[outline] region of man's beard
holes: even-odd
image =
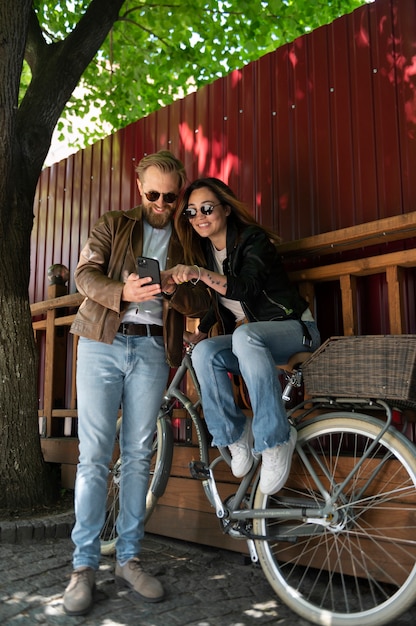
[[[162,213],[155,213],[152,208],[150,204],[146,206],[143,206],[143,210],[144,216],[149,225],[157,229],[161,229],[167,226],[171,222],[173,218],[174,212],[166,211]]]

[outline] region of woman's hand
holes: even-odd
[[[187,282],[191,280],[197,280],[201,278],[201,272],[202,270],[195,265],[190,266],[179,264],[169,270],[170,273],[173,280],[176,284],[181,284]]]
[[[183,338],[185,342],[185,343],[192,344],[196,344],[203,340],[207,338],[207,334],[202,332],[197,329],[196,331],[192,333],[189,331],[184,331]]]
[[[161,282],[162,292],[167,295],[172,295],[176,291],[177,285],[173,279],[171,275],[171,270],[164,270],[166,271],[161,271]]]

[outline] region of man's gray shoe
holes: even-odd
[[[64,593],[63,602],[63,606],[66,613],[74,616],[83,615],[89,612],[93,605],[95,586],[95,570],[88,567],[81,567],[73,571],[70,581]]]
[[[139,559],[137,557],[130,559],[123,567],[117,563],[115,570],[115,576],[116,580],[119,584],[123,584],[129,587],[139,598],[148,602],[160,602],[164,597],[164,590],[160,582],[154,577],[144,572]]]

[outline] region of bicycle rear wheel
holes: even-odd
[[[150,468],[149,485],[146,498],[146,508],[145,523],[149,520],[160,496],[164,493],[171,469],[173,449],[173,435],[170,420],[160,416],[157,421],[153,444]],[[117,426],[116,449],[115,460],[109,468],[105,521],[100,535],[101,549],[101,554],[109,555],[114,553],[117,538],[116,523],[119,510],[119,495],[122,461],[121,456],[117,455],[118,447],[118,440],[121,424],[121,418],[118,419]]]
[[[332,516],[326,520],[309,518],[265,518],[253,520],[254,534],[269,537],[256,542],[260,563],[269,582],[281,599],[300,616],[321,626],[379,626],[393,620],[416,601],[416,468],[415,447],[402,435],[390,430],[385,433],[361,466],[355,471],[341,492],[339,486],[380,432],[381,422],[369,416],[337,412],[301,427],[298,433],[298,443],[328,494],[332,495],[338,491]],[[254,508],[318,508],[323,506],[326,496],[322,494],[298,450],[294,454],[290,477],[283,490],[273,496],[265,496],[258,488],[255,496]]]

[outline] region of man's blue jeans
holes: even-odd
[[[282,392],[276,365],[285,364],[295,352],[309,350],[303,344],[303,329],[298,320],[254,322],[239,326],[232,335],[219,336],[206,339],[196,345],[192,354],[192,360],[201,389],[202,405],[208,428],[213,438],[213,445],[224,447],[236,442],[242,435],[246,419],[245,413],[235,404],[231,380],[228,373],[241,374],[247,386],[253,413],[252,427],[254,438],[254,452],[260,453],[264,450],[287,442],[289,438],[289,425],[281,396]],[[310,351],[316,350],[320,343],[320,336],[315,322],[305,322],[313,341]]]
[[[117,522],[118,539],[116,544],[117,560],[122,564],[139,553],[144,531],[145,501],[149,478],[149,467],[156,420],[169,373],[162,337],[125,336],[117,334],[112,345],[80,338],[78,346],[77,381],[79,449],[80,453],[75,486],[75,510],[76,522],[71,536],[75,546],[73,561],[74,569],[84,566],[98,569],[100,556],[100,532],[104,521],[108,471],[114,445],[118,410],[122,409],[122,425],[120,439],[122,462],[122,472],[120,488],[120,510]]]

